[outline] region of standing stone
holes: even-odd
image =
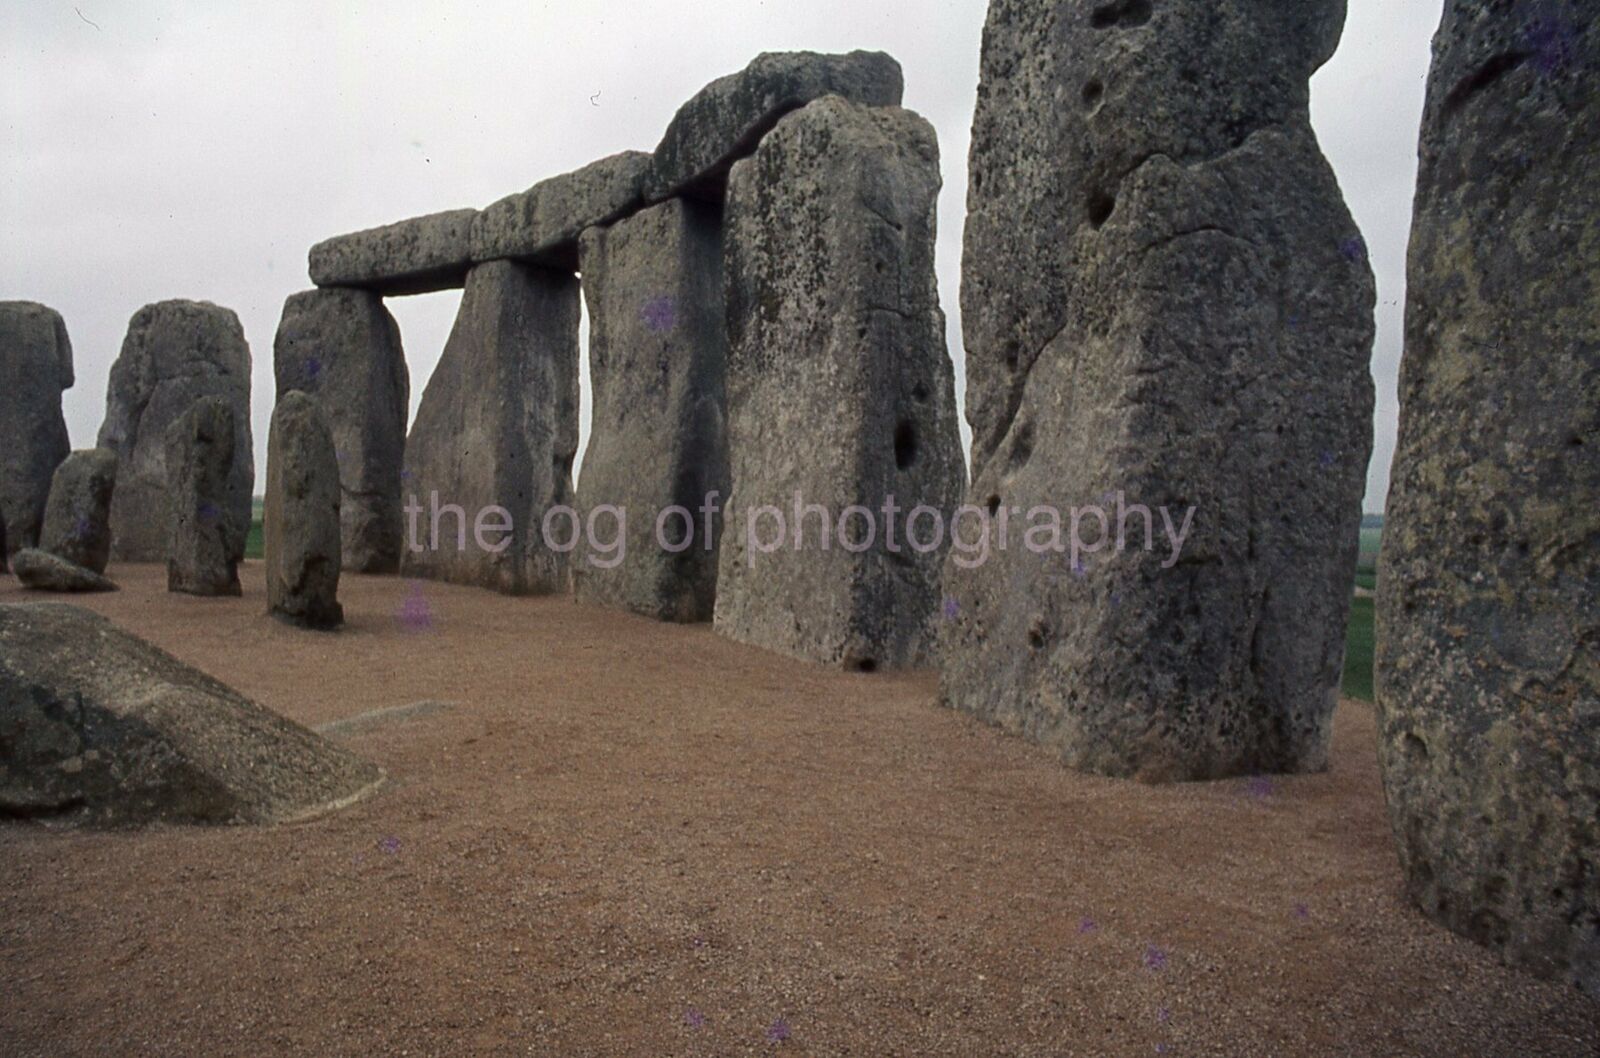
[[[724,381],[727,351],[722,296],[721,212],[713,206],[675,199],[605,229],[590,229],[582,239],[583,291],[589,308],[593,419],[578,489],[578,509],[587,513],[604,504],[618,507],[626,516],[625,550],[617,554],[590,552],[574,566],[576,594],[582,598],[668,621],[710,621],[715,599],[721,517],[711,517],[709,537],[701,505],[726,503],[729,490]],[[662,522],[659,513],[676,505],[689,515],[671,514]]]
[[[325,630],[339,625],[344,618],[337,596],[341,568],[338,466],[331,434],[313,399],[299,391],[290,391],[278,401],[271,420],[263,526],[269,614],[287,623]]]
[[[235,559],[229,554],[233,532],[225,507],[227,484],[235,452],[233,413],[225,400],[208,396],[195,402],[168,430],[165,459],[170,485],[170,512],[168,574],[169,591],[205,596],[237,596],[242,593]]]
[[[1450,0],[1437,33],[1421,136],[1419,180],[1409,254],[1406,343],[1400,378],[1400,422],[1378,578],[1376,681],[1380,756],[1387,802],[1410,895],[1429,917],[1543,975],[1574,981],[1591,996],[1600,996],[1600,229],[1600,95],[1600,11],[1576,0],[1510,8]]]
[[[1102,774],[1170,782],[1325,768],[1342,662],[1372,424],[1373,281],[1360,238],[1308,121],[1308,77],[1334,52],[1343,26],[1344,0],[1275,5],[1256,2],[1063,4],[1049,0],[996,0],[989,9],[973,138],[963,294],[973,474],[969,503],[990,513],[993,548],[986,561],[947,564],[942,693],[947,703],[1056,750],[1069,767]]]
[[[111,538],[109,515],[117,477],[117,457],[108,448],[71,452],[57,468],[53,477],[41,531],[40,548],[96,573],[104,573],[109,559]]]
[[[403,542],[401,483],[410,383],[397,325],[378,294],[352,289],[320,289],[293,294],[286,302],[274,345],[277,398],[298,389],[313,397],[332,433],[340,469],[342,552],[345,570],[363,573],[392,573],[398,570]]]
[[[168,558],[169,482],[165,461],[167,429],[199,398],[216,395],[226,401],[234,413],[234,458],[224,505],[231,529],[229,552],[234,561],[242,559],[250,520],[254,472],[250,423],[250,352],[237,316],[230,310],[205,302],[174,300],[145,306],[133,316],[119,357],[112,368],[107,397],[107,413],[99,435],[99,445],[114,450],[119,458],[118,480],[112,507],[112,557],[120,561],[163,562]]]
[[[729,443],[734,514],[721,546],[714,626],[733,639],[825,663],[866,671],[926,661],[945,540],[925,515],[919,531],[926,549],[912,549],[904,522],[911,509],[926,504],[945,520],[959,501],[963,481],[953,383],[934,271],[936,200],[940,185],[936,136],[924,119],[899,108],[871,109],[832,96],[781,120],[752,157],[735,164],[730,177],[726,222]],[[782,547],[771,554],[746,548],[750,518],[763,505],[778,508],[790,531]],[[796,495],[803,504],[823,507],[805,518],[803,550],[796,550]],[[756,526],[769,541],[776,523],[765,517]],[[892,498],[900,514],[887,516],[882,507]],[[885,524],[896,517],[893,544]],[[868,514],[877,525],[867,540]]]
[[[61,316],[54,310],[40,304],[21,301],[0,301],[0,512],[9,531],[6,545],[11,552],[37,544],[53,472],[71,449],[62,410],[62,391],[74,385],[71,345]]]
[[[9,572],[7,560],[5,525],[3,511],[0,511],[0,573],[4,573]]]

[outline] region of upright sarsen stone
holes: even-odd
[[[936,137],[924,119],[898,108],[871,109],[831,96],[784,118],[751,157],[733,166],[727,202],[725,280],[729,351],[727,379],[733,515],[721,546],[714,626],[734,639],[816,661],[866,670],[915,664],[927,659],[943,546],[917,551],[902,536],[894,550],[887,544],[882,507],[891,496],[903,513],[924,504],[948,518],[963,485],[950,363],[934,273],[936,199],[940,184]],[[807,545],[796,551],[793,532],[779,551],[758,554],[746,546],[746,526],[756,507],[773,506],[792,522],[797,494],[804,505],[823,507],[806,518]],[[867,508],[851,516],[847,549],[838,537],[848,507]],[[877,512],[876,538],[867,544],[865,512]],[[831,546],[820,546],[825,519]]]
[[[107,412],[97,442],[118,454],[118,479],[112,507],[112,558],[138,562],[166,561],[169,483],[165,461],[167,429],[197,400],[210,395],[222,398],[234,413],[234,457],[224,507],[233,531],[229,550],[234,561],[242,558],[250,519],[254,473],[250,424],[250,354],[239,319],[232,311],[207,302],[173,300],[146,306],[133,315],[120,355],[112,368],[107,396]]]
[[[40,549],[98,573],[104,573],[109,559],[111,538],[109,516],[117,475],[117,457],[109,449],[97,448],[70,453],[57,468],[53,477],[40,537]]]
[[[504,261],[476,265],[468,276],[457,318],[439,364],[424,391],[406,446],[404,491],[408,538],[401,568],[404,574],[488,587],[509,594],[560,593],[569,587],[569,519],[551,519],[556,548],[547,545],[543,532],[547,509],[572,503],[572,467],[577,448],[579,287],[575,275]]]
[[[168,590],[202,596],[239,596],[241,592],[236,560],[232,555],[232,543],[238,529],[230,524],[226,506],[228,482],[235,454],[233,413],[227,402],[217,397],[200,398],[168,429],[165,460],[170,488],[168,542]]]
[[[53,472],[71,449],[62,410],[62,392],[74,384],[71,346],[62,316],[46,306],[26,301],[0,301],[0,514],[5,520],[8,554],[37,544]]]
[[[973,143],[962,291],[973,455],[972,505],[1010,517],[1008,546],[972,568],[947,565],[942,693],[949,704],[1055,749],[1073,768],[1157,781],[1324,768],[1340,675],[1371,430],[1373,391],[1369,373],[1374,288],[1363,245],[1308,122],[1308,77],[1337,47],[1344,0],[1275,5],[1256,2],[1067,4],[1049,0],[995,0],[988,14]],[[1064,528],[1078,508],[1079,538],[1097,553],[1070,556],[1046,536],[1031,550],[1020,532],[1037,506],[1060,511]]]
[[[363,573],[392,573],[398,569],[403,541],[401,486],[409,395],[409,378],[398,327],[378,294],[363,290],[329,288],[296,293],[286,301],[274,344],[274,365],[278,398],[299,389],[315,399],[333,437],[340,470],[342,551],[344,569]]]
[[[278,401],[272,416],[268,446],[267,480],[263,519],[264,549],[269,614],[284,622],[310,628],[329,629],[342,623],[343,613],[337,597],[341,566],[338,468],[331,434],[313,399],[298,391],[290,391]]]
[[[1450,0],[1437,33],[1421,136],[1419,177],[1409,255],[1406,342],[1400,381],[1400,422],[1379,571],[1376,672],[1379,748],[1386,796],[1410,895],[1429,917],[1544,975],[1573,981],[1600,997],[1600,227],[1600,95],[1600,11],[1576,0],[1511,7]]]
[[[726,335],[722,299],[721,210],[706,204],[674,199],[606,228],[590,229],[581,240],[583,287],[590,318],[589,354],[594,414],[578,487],[578,510],[586,513],[606,504],[626,512],[625,550],[615,554],[591,554],[573,564],[576,593],[581,598],[663,620],[710,621],[715,598],[721,517],[711,516],[709,536],[701,505],[725,503],[729,491],[725,401]],[[690,512],[687,525],[682,514],[659,515],[674,505]]]

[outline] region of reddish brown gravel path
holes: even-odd
[[[1332,771],[1309,777],[1157,788],[1072,775],[1040,751],[936,706],[933,677],[838,674],[722,641],[704,627],[670,627],[556,600],[509,599],[470,589],[347,576],[342,594],[350,626],[336,635],[296,632],[265,618],[261,566],[248,564],[242,601],[169,596],[157,566],[113,567],[123,592],[82,601],[287,716],[313,725],[420,702],[451,702],[335,726],[333,735],[384,766],[393,780],[378,796],[335,816],[287,828],[78,833],[0,824],[0,1055],[836,1055],[1499,1056],[1600,1055],[1600,1003],[1500,967],[1490,955],[1426,923],[1403,904],[1375,768],[1371,709],[1347,702],[1338,713]],[[34,598],[6,578],[0,602]]]

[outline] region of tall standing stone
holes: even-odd
[[[903,522],[914,507],[926,504],[946,519],[958,502],[963,481],[950,365],[934,272],[938,153],[934,131],[922,118],[899,108],[872,109],[831,96],[789,115],[730,174],[726,218],[729,444],[734,515],[722,540],[714,626],[734,639],[816,661],[864,670],[917,664],[927,659],[945,537],[935,542],[930,518],[919,527],[926,550],[912,548]],[[783,547],[768,554],[747,547],[750,518],[763,506],[778,507],[790,530]],[[795,550],[795,498],[821,509],[805,519],[806,544]],[[900,509],[894,545],[889,543],[883,506],[891,497]],[[770,541],[776,525],[768,516],[755,527]],[[878,524],[867,542],[868,513]]]
[[[111,539],[109,515],[117,477],[117,457],[109,449],[97,448],[70,453],[57,468],[53,477],[40,536],[41,549],[97,573],[104,573],[109,560]]]
[[[228,481],[235,453],[233,413],[227,402],[217,397],[200,398],[168,430],[165,459],[170,487],[168,581],[169,591],[205,596],[239,596],[242,591],[231,547],[236,528],[230,526],[226,505]]]
[[[274,344],[277,397],[297,389],[315,398],[332,434],[340,469],[343,564],[346,571],[390,574],[398,569],[403,542],[401,480],[409,399],[409,379],[398,327],[379,295],[369,291],[330,288],[295,293],[286,302]]]
[[[272,416],[268,446],[267,481],[263,518],[264,550],[269,614],[286,623],[327,630],[342,623],[343,611],[336,598],[341,570],[338,466],[331,434],[313,399],[298,391],[291,391],[278,401]]]
[[[200,398],[214,395],[226,401],[234,413],[234,456],[224,508],[233,529],[229,551],[235,561],[242,559],[250,520],[254,472],[250,426],[250,354],[239,319],[232,311],[207,302],[173,300],[146,306],[133,315],[120,355],[111,370],[106,417],[99,434],[99,444],[118,453],[118,481],[112,507],[112,557],[121,561],[164,562],[169,555],[167,542],[169,481],[165,464],[166,430]]]
[[[62,410],[62,392],[74,384],[71,344],[62,317],[52,308],[26,301],[0,301],[0,515],[5,519],[7,554],[36,545],[53,473],[71,449]]]
[[[722,299],[721,210],[705,204],[674,199],[607,228],[590,229],[582,238],[583,289],[590,317],[589,352],[594,414],[578,487],[578,510],[588,512],[607,504],[626,512],[625,550],[616,554],[587,554],[573,566],[577,596],[665,620],[710,621],[715,599],[721,517],[702,514],[702,505],[725,503],[729,492],[725,402],[726,336]]]
[[[577,448],[579,290],[573,274],[496,260],[472,268],[447,346],[420,402],[406,447],[404,489],[408,537],[401,570],[406,574],[486,587],[508,594],[559,593],[569,587],[570,518],[552,517],[553,547],[542,534],[549,507],[572,504],[572,467]]]
[[[1450,0],[1437,33],[1421,136],[1419,179],[1409,254],[1406,341],[1400,381],[1400,424],[1380,562],[1376,678],[1380,757],[1388,806],[1410,895],[1429,917],[1544,975],[1569,979],[1600,997],[1600,227],[1600,95],[1600,11],[1576,0],[1510,8]]]
[[[1053,748],[1076,769],[1159,782],[1324,768],[1339,683],[1371,431],[1374,286],[1363,245],[1308,121],[1308,78],[1335,50],[1343,24],[1344,1],[1066,4],[1048,0],[995,0],[989,10],[973,139],[962,291],[973,446],[971,504],[991,512],[996,544],[986,562],[947,565],[942,690],[946,703]],[[1053,538],[1037,506],[1060,512],[1061,538]],[[1084,551],[1070,553],[1073,510]]]

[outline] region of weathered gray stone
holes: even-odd
[[[1067,765],[1090,772],[1162,781],[1324,768],[1339,683],[1372,421],[1373,281],[1358,234],[1307,120],[1308,77],[1337,47],[1344,0],[1272,5],[1241,0],[1155,5],[1138,0],[1090,5],[998,0],[990,7],[973,141],[963,292],[975,506],[993,511],[996,544],[1004,508],[1008,546],[979,563],[947,564],[941,690],[947,703],[1057,750]],[[1036,506],[1060,511],[1060,551],[1046,529],[1028,539],[1022,530],[1049,525]],[[1073,509],[1080,542],[1097,550],[1071,554]]]
[[[625,551],[591,550],[573,566],[577,597],[663,620],[710,621],[715,599],[721,516],[702,515],[709,494],[720,507],[729,494],[725,388],[727,348],[722,296],[721,215],[715,206],[674,199],[604,229],[590,229],[582,239],[583,287],[590,317],[589,352],[594,414],[578,487],[578,510],[587,513],[604,504],[619,508],[626,515]],[[674,505],[688,510],[690,519],[670,514],[657,535],[659,513]],[[611,540],[610,529],[600,533],[597,520],[597,540],[603,544]]]
[[[578,240],[583,231],[591,226],[608,224],[641,208],[643,184],[652,160],[648,153],[629,151],[604,158],[578,170],[542,181],[525,191],[503,198],[483,210],[473,222],[471,234],[472,257],[479,262],[501,259],[514,259],[547,267],[572,271],[578,268]]]
[[[783,116],[827,95],[836,95],[867,106],[884,107],[899,106],[903,92],[903,74],[897,61],[885,53],[857,51],[846,54],[823,54],[807,52],[761,53],[742,71],[714,80],[678,110],[655,151],[645,187],[646,200],[656,203],[674,195],[721,201],[728,175],[733,162],[754,152],[759,142]]]
[[[303,627],[329,629],[342,623],[343,613],[337,597],[341,566],[339,473],[332,436],[313,399],[297,389],[279,398],[271,420],[263,520],[264,548],[269,613],[280,620]]]
[[[734,639],[805,658],[862,670],[918,664],[927,659],[945,539],[929,550],[913,550],[903,534],[906,513],[924,504],[948,519],[963,486],[953,383],[934,271],[938,154],[935,132],[923,119],[898,108],[870,109],[836,97],[821,100],[783,119],[751,158],[736,163],[730,176],[725,230],[729,432],[734,517],[722,541],[714,626]],[[748,521],[758,505],[782,509],[790,531],[786,547],[766,555],[747,550]],[[855,554],[840,547],[839,521],[852,504],[876,513],[875,539]],[[831,547],[821,550],[821,514],[808,518],[806,547],[793,549],[795,495],[827,511]],[[848,526],[854,548],[865,541],[865,518],[857,513]],[[893,548],[885,525],[891,516],[901,522]],[[902,514],[881,513],[892,497]]]
[[[468,208],[427,215],[327,239],[313,246],[308,255],[310,279],[319,287],[341,286],[368,289],[384,295],[397,296],[460,288],[471,264],[470,231],[477,210]]]
[[[322,289],[298,293],[287,299],[274,343],[277,395],[280,399],[292,389],[312,395],[331,431],[340,468],[343,569],[363,573],[391,573],[398,570],[403,541],[401,478],[409,400],[409,379],[398,327],[376,293],[349,289]]]
[[[62,391],[74,384],[72,352],[64,322],[58,313],[44,305],[22,301],[0,301],[0,513],[8,527],[7,546],[13,551],[36,546],[53,473],[71,449],[62,410]]]
[[[15,553],[12,559],[13,572],[24,587],[35,590],[69,593],[104,592],[117,590],[116,585],[103,575],[51,553],[37,549],[22,549]]]
[[[1376,680],[1380,756],[1386,796],[1410,895],[1429,917],[1543,975],[1574,981],[1591,996],[1600,996],[1600,384],[1600,95],[1600,11],[1576,0],[1514,7],[1449,0],[1436,38],[1421,136],[1419,181],[1410,246],[1398,448],[1393,466],[1378,583]]]
[[[53,477],[40,536],[40,548],[96,573],[104,573],[109,560],[111,539],[110,510],[117,474],[117,456],[109,449],[97,448],[70,453],[57,468]]]
[[[404,491],[409,525],[402,571],[409,575],[483,586],[508,594],[560,593],[570,586],[568,555],[546,545],[543,533],[546,510],[573,502],[572,467],[577,448],[579,287],[573,274],[500,261],[479,265],[471,271],[454,326],[438,366],[423,393],[407,444]],[[556,543],[565,546],[570,522],[557,515],[551,522]]]
[[[88,611],[56,602],[0,606],[0,814],[84,825],[277,823],[303,819],[348,805],[379,787],[383,772],[342,747],[246,699],[233,690]]]
[[[4,573],[9,572],[7,557],[5,524],[3,511],[0,511],[0,573]]]
[[[227,402],[217,397],[203,397],[167,429],[165,461],[170,488],[168,580],[169,591],[205,596],[237,596],[242,594],[235,558],[229,553],[236,530],[228,524],[226,505],[228,480],[234,456],[234,416]]]
[[[230,556],[241,560],[250,521],[254,474],[250,420],[251,355],[239,320],[232,311],[207,302],[173,300],[146,306],[133,315],[120,355],[111,370],[106,413],[97,444],[115,451],[119,460],[117,484],[111,507],[112,557],[118,561],[163,562],[168,558],[169,482],[165,463],[167,430],[197,399],[213,395],[225,400],[234,413],[234,458],[224,507],[231,533]]]

